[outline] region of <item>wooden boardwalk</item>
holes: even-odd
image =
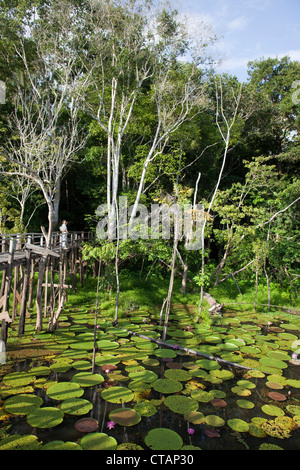
[[[8,325],[19,317],[19,337],[24,333],[25,323],[25,318],[30,316],[30,312],[35,298],[37,316],[36,325],[36,330],[41,332],[43,319],[47,318],[48,330],[56,329],[59,315],[67,298],[67,289],[72,289],[75,293],[78,273],[82,286],[86,264],[82,259],[81,244],[94,238],[91,232],[69,232],[66,247],[62,241],[61,232],[54,232],[52,239],[51,248],[47,248],[44,235],[39,233],[13,234],[0,234],[0,272],[2,272],[2,279],[0,287],[0,312],[1,340],[6,342]],[[67,284],[68,276],[71,281]]]

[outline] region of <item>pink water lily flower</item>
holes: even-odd
[[[110,430],[114,428],[115,424],[113,421],[109,421],[107,424],[107,428]]]
[[[193,435],[195,431],[193,428],[188,428],[187,430],[188,434]]]

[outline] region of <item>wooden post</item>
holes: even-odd
[[[29,250],[26,250],[25,270],[24,275],[23,285],[22,298],[21,308],[20,312],[19,325],[18,335],[19,337],[23,334],[25,329],[25,325],[26,307],[29,289],[30,270],[31,268],[31,254]]]
[[[9,253],[7,266],[5,280],[4,298],[3,307],[3,312],[8,312],[9,310],[9,300],[11,288],[12,278],[12,267],[14,254],[15,246],[15,241],[12,237],[10,240],[9,249]]]

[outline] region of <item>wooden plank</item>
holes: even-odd
[[[26,243],[25,248],[26,249],[30,250],[35,253],[38,254],[45,256],[50,256],[58,258],[60,257],[60,253],[49,249],[47,248],[31,244],[32,243]]]

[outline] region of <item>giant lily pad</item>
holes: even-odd
[[[112,403],[116,403],[120,404],[125,403],[132,401],[134,397],[134,393],[129,389],[125,387],[118,386],[114,386],[104,390],[102,390],[101,395],[103,399],[107,401]]]
[[[142,416],[148,417],[152,416],[157,413],[157,408],[152,404],[148,402],[140,402],[134,405],[134,409]]]
[[[72,415],[83,415],[88,413],[93,407],[92,403],[89,401],[85,399],[79,398],[70,398],[66,400],[65,400],[61,403],[60,408],[64,413]]]
[[[132,426],[138,424],[141,420],[141,416],[138,411],[134,410],[136,409],[123,407],[121,408],[117,408],[113,410],[109,413],[109,420],[110,420],[122,426]]]
[[[164,428],[157,428],[149,431],[145,438],[145,443],[150,449],[155,450],[178,450],[183,446],[183,441],[180,435],[174,431],[170,429]]]
[[[81,447],[85,450],[115,450],[117,446],[117,442],[115,438],[104,433],[100,433],[96,432],[94,433],[90,433],[82,437],[80,441],[80,443]]]
[[[5,375],[3,379],[3,383],[8,386],[11,387],[19,387],[28,385],[34,381],[36,377],[30,372],[20,371],[22,372],[13,372]]]
[[[249,429],[249,424],[243,420],[238,418],[234,418],[232,419],[228,419],[227,422],[228,426],[232,429],[237,432],[247,432]]]
[[[183,387],[180,381],[169,379],[157,379],[152,383],[152,387],[158,392],[167,394],[174,393],[181,391]]]
[[[35,408],[32,412],[27,415],[26,419],[29,425],[33,427],[42,428],[51,428],[56,426],[60,424],[63,420],[64,412],[57,408],[53,407],[45,407],[43,408]]]
[[[184,370],[180,370],[176,369],[177,370],[171,369],[169,369],[165,371],[165,374],[164,374],[166,378],[171,379],[178,381],[187,381],[191,379],[191,377],[190,373]]]
[[[205,417],[205,421],[207,425],[215,427],[220,427],[224,425],[225,423],[224,419],[219,416],[215,415],[208,415]]]
[[[129,373],[129,377],[133,380],[135,381],[139,381],[147,383],[149,383],[154,382],[157,378],[158,380],[158,375],[154,372],[150,370],[148,370],[144,369],[146,370],[142,370],[135,372],[133,372]]]
[[[66,442],[59,440],[55,440],[47,443],[43,445],[40,449],[41,450],[82,450],[81,446],[78,444],[74,442],[66,441]]]
[[[101,384],[103,381],[104,383],[104,377],[100,374],[91,373],[85,372],[79,372],[72,377],[72,382],[79,384],[82,387],[90,387]]]
[[[197,410],[199,405],[197,401],[190,397],[185,396],[181,395],[169,395],[164,401],[164,403],[170,410],[183,415],[190,411],[195,411]]]
[[[31,435],[24,434],[26,435],[14,435],[5,437],[0,440],[0,450],[38,450],[42,444],[35,435]]]
[[[46,392],[49,397],[56,400],[65,400],[69,398],[77,398],[82,396],[84,392],[84,391],[80,386],[79,384],[71,382],[60,382],[52,385],[48,388],[47,392]]]
[[[20,415],[25,415],[31,412],[35,407],[40,407],[43,402],[42,398],[35,395],[29,394],[19,394],[9,398],[5,401],[3,406],[5,411],[11,414]]]

